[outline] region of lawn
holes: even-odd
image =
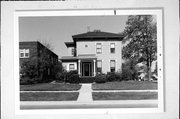
[[[79,90],[81,87],[81,85],[77,84],[68,84],[62,83],[56,84],[46,83],[44,83],[42,84],[25,85],[20,85],[20,91],[68,91]]]
[[[92,84],[92,89],[95,90],[156,90],[157,88],[157,83],[152,82],[148,81],[122,81],[120,82],[109,82],[98,84]]]
[[[20,93],[20,101],[76,101],[78,97],[79,93],[77,92],[52,92],[54,93],[50,92],[28,92],[24,93]]]
[[[138,100],[153,99],[157,99],[158,97],[158,96],[157,92],[94,92],[92,93],[93,99],[94,100]]]

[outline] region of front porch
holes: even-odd
[[[78,58],[78,73],[80,77],[95,77],[96,75],[96,71],[97,67],[96,69],[97,66],[96,61],[97,59],[95,55],[79,55]]]

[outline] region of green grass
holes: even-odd
[[[98,84],[93,84],[92,87],[93,90],[151,90],[149,89],[153,90],[156,90],[157,88],[157,83],[149,82],[151,81],[123,81],[119,82],[109,82]]]
[[[46,83],[44,83],[42,84],[25,85],[20,85],[20,91],[68,91],[79,90],[81,87],[81,85],[77,84],[68,84],[62,83],[56,84]]]
[[[79,93],[77,92],[52,92],[54,93],[50,92],[28,92],[24,93],[20,93],[20,101],[76,101],[78,97]]]
[[[138,100],[153,99],[157,99],[158,97],[158,96],[157,92],[94,92],[92,93],[93,99],[94,100]]]

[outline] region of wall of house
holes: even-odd
[[[66,56],[73,56],[72,53],[72,49],[74,49],[74,47],[68,47],[68,52]]]
[[[50,50],[40,43],[38,42],[20,42],[19,45],[19,49],[29,49],[29,58],[20,58],[20,66],[22,66],[22,63],[26,61],[33,60],[37,60],[35,61],[38,65],[38,62],[39,58],[37,58],[43,56],[41,55],[46,56],[48,56],[48,62],[50,62],[54,64],[54,65],[57,64],[58,60],[58,56]],[[53,71],[51,68],[49,68],[45,70],[46,74],[51,75]],[[38,74],[40,75],[39,72],[38,70]]]
[[[29,58],[20,58],[20,67],[24,61],[28,61],[30,59],[34,57],[37,57],[38,56],[37,47],[37,42],[20,42],[19,45],[19,49],[29,49]]]
[[[77,44],[77,55],[90,54],[96,54],[97,58],[97,60],[102,60],[102,72],[105,73],[110,72],[110,60],[115,60],[116,62],[116,71],[121,71],[122,63],[122,48],[121,44],[122,45],[121,41],[78,41]],[[96,51],[96,43],[101,43],[102,45],[102,54],[97,54]],[[115,43],[115,53],[110,53],[110,43]]]
[[[69,65],[72,64],[74,64],[74,70],[77,70],[77,62],[62,62],[62,64],[65,70],[66,68],[67,71],[71,71],[69,69]]]

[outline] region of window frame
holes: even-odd
[[[74,48],[71,48],[71,55],[74,56],[75,52],[74,54],[75,50]]]
[[[96,43],[96,53],[98,54],[102,54],[102,43]],[[101,47],[98,47],[99,46]]]
[[[115,72],[116,68],[116,60],[110,60],[110,72],[111,72]],[[114,67],[112,66],[111,65],[113,61],[114,63]],[[113,70],[114,71],[112,71],[112,70]]]
[[[100,73],[98,72],[102,73],[102,64],[102,60],[97,60],[97,72]],[[100,62],[101,64],[100,68],[99,66],[98,68],[98,62]],[[99,71],[99,70],[100,70],[101,71]]]
[[[28,49],[20,49],[19,52],[19,57],[22,58],[29,58],[30,56],[30,50]],[[21,55],[22,53],[22,57]]]
[[[74,70],[75,70],[75,64],[69,64],[69,71]],[[73,66],[73,69],[70,67]]]
[[[110,43],[110,53],[113,54],[115,53],[115,43]],[[111,46],[114,45],[114,47]],[[113,53],[112,51],[114,51]],[[114,50],[113,49],[114,49]]]

